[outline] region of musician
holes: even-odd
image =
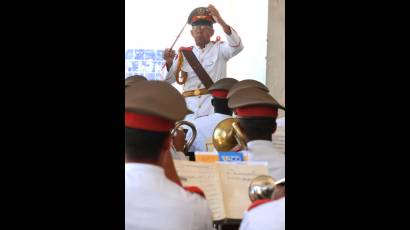
[[[183,152],[183,150],[185,143],[185,133],[179,130],[176,130],[176,131],[173,137],[172,136],[172,141],[174,148],[170,147],[170,151],[173,159],[182,160],[186,160],[186,158]],[[130,86],[140,82],[148,80],[143,76],[141,75],[134,75],[125,79],[125,91]]]
[[[178,77],[178,83],[183,85],[183,95],[186,100],[188,108],[195,112],[184,119],[191,121],[199,117],[208,115],[214,112],[211,103],[211,97],[207,90],[213,82],[226,77],[226,71],[227,61],[239,53],[243,50],[243,45],[241,39],[235,30],[224,21],[217,10],[212,4],[207,7],[198,7],[192,11],[188,19],[188,24],[192,25],[191,34],[195,41],[195,45],[190,47],[180,47],[188,52],[193,52],[194,56],[207,74],[204,78],[212,81],[208,86],[204,84],[204,80],[201,79],[191,66],[189,61],[181,52],[176,56],[174,50],[165,49],[164,54],[164,58],[166,61],[166,68],[163,68],[163,75],[166,81],[173,84],[176,80],[176,74],[182,76],[182,80]],[[222,28],[226,35],[227,42],[221,41],[211,41],[210,39],[214,34],[213,23],[218,23]]]
[[[186,160],[185,154],[183,153],[183,149],[185,142],[185,133],[184,133],[179,130],[178,129],[172,138],[172,142],[174,147],[173,149],[171,146],[170,151],[173,159],[182,160]],[[132,75],[134,76],[127,77],[125,80],[125,90],[132,85],[136,84],[140,82],[147,81],[147,80],[144,76],[140,75]]]
[[[249,209],[245,214],[240,226],[240,230],[285,230],[285,196],[277,200],[272,200],[268,202],[262,203]]]
[[[208,90],[211,93],[212,97],[211,103],[214,109],[214,113],[206,116],[200,117],[191,122],[195,125],[197,131],[197,135],[195,140],[189,152],[202,151],[213,151],[212,137],[214,129],[218,123],[227,118],[232,118],[232,110],[228,106],[228,101],[226,97],[230,89],[238,80],[231,78],[223,78],[214,83]],[[189,136],[191,133],[188,133]]]
[[[281,180],[276,182],[273,198],[272,200],[260,200],[253,203],[245,214],[240,226],[240,230],[285,230],[285,180],[284,178]]]
[[[170,131],[174,128],[175,121],[181,120],[186,114],[190,113],[183,98],[177,90],[167,83],[156,81],[143,81],[128,87],[125,91],[125,157],[126,161],[125,168],[125,230],[144,229],[170,229],[174,230],[187,229],[212,229],[212,219],[211,212],[201,191],[197,188],[185,189],[181,186],[169,151],[171,143]]]
[[[242,151],[246,157],[247,155],[249,161],[267,161],[269,174],[276,180],[280,179],[285,177],[285,155],[276,149],[272,141],[272,135],[276,130],[276,120],[278,113],[278,109],[284,109],[270,94],[265,91],[254,87],[241,89],[232,94],[228,101],[228,105],[234,112],[239,121],[239,125],[241,130],[247,138],[247,150]]]

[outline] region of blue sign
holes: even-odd
[[[145,76],[149,80],[157,80],[161,79],[160,72],[165,62],[163,59],[163,50],[143,49],[128,49],[125,51],[126,73],[126,77],[137,74]]]
[[[219,152],[219,161],[244,161],[243,154],[240,152]]]

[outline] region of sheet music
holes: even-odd
[[[213,215],[213,220],[221,220],[225,218],[224,202],[223,199],[220,180],[218,170],[216,164],[187,161],[174,160],[175,165],[177,173],[181,180],[181,183],[185,186],[196,186],[203,190],[205,194],[208,203]]]
[[[250,182],[252,179],[260,175],[268,175],[268,170],[266,164],[256,164],[239,162],[237,163],[218,163],[222,186],[222,189],[224,193],[224,204],[227,218],[238,219],[243,219],[243,214],[251,204],[248,194],[248,190]]]

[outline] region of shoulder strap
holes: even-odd
[[[190,65],[201,81],[207,89],[213,85],[213,81],[212,80],[208,74],[202,66],[192,51],[192,47],[181,47],[180,50],[183,54],[184,56],[187,60]]]

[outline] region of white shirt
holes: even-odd
[[[276,120],[277,126],[277,127],[276,131],[272,134],[272,142],[273,142],[276,149],[281,152],[285,154],[285,132],[285,117],[283,117]]]
[[[249,211],[245,212],[245,214],[240,226],[240,230],[285,230],[285,199],[284,197],[277,200],[268,203],[262,204]]]
[[[174,160],[187,160],[187,158],[183,152],[179,151],[176,150],[174,146],[171,146],[170,151],[171,155]]]
[[[135,163],[125,163],[125,230],[161,230],[165,229],[172,230],[192,230],[213,229],[212,224],[212,215],[205,199],[198,195],[184,190],[182,187],[167,179],[162,168],[154,165]]]
[[[277,150],[274,145],[271,141],[261,140],[255,140],[247,143],[248,149],[247,151],[242,151],[246,157],[247,154],[249,161],[268,161],[268,169],[269,175],[273,177],[275,180],[279,180],[285,177],[285,155]]]
[[[227,61],[239,53],[244,48],[240,38],[236,31],[231,26],[231,35],[226,35],[227,42],[220,41],[210,42],[202,49],[198,46],[193,46],[193,52],[203,67],[214,82],[226,77],[226,73]],[[210,93],[205,95],[186,97],[187,107],[195,113],[192,115],[188,115],[186,120],[192,120],[198,117],[208,115],[213,113],[213,108],[211,104],[211,97]],[[187,79],[183,87],[183,92],[188,91],[205,88],[205,87],[184,57],[184,58],[181,70],[187,72]],[[175,73],[177,66],[178,59],[175,58],[169,72],[164,67],[162,70],[162,76],[165,76],[165,81],[171,83],[175,83]]]
[[[285,117],[280,118],[276,119],[277,127],[285,127]]]
[[[195,140],[194,141],[192,146],[189,151],[191,152],[200,151],[204,151],[211,152],[213,151],[213,147],[212,138],[213,132],[217,124],[223,120],[228,119],[226,118],[231,118],[232,116],[224,114],[219,113],[215,113],[207,116],[200,117],[192,121],[192,122],[195,126],[197,130],[197,135]],[[192,134],[191,129],[187,134],[188,140]]]

